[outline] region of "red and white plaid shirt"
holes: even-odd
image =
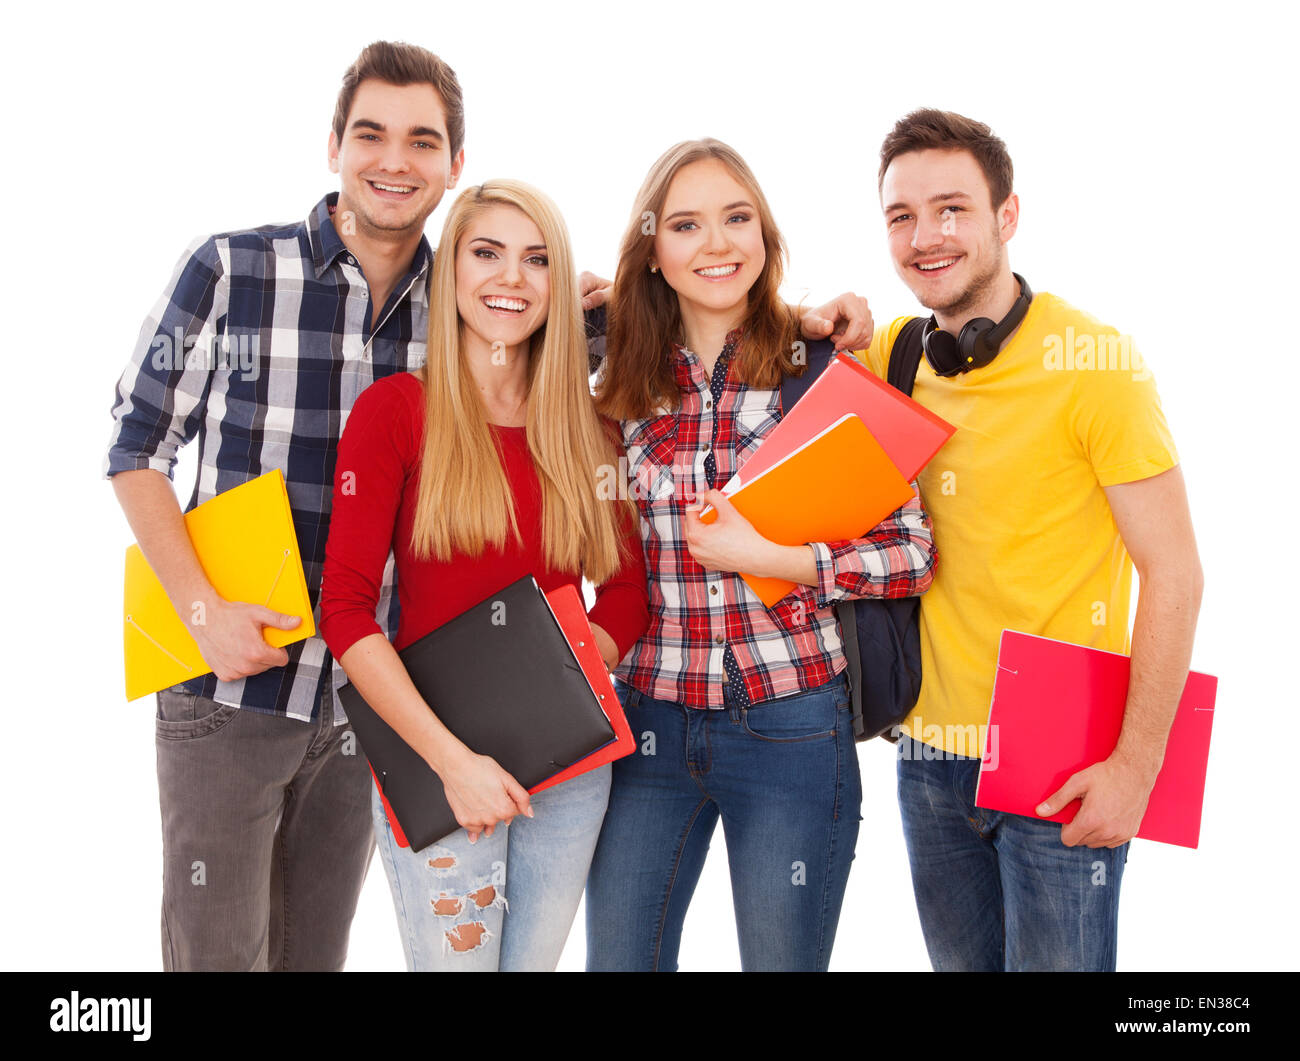
[[[672,365],[682,400],[678,412],[622,422],[630,488],[639,505],[649,584],[650,624],[616,673],[644,695],[703,709],[724,707],[724,647],[730,645],[751,703],[808,691],[831,681],[846,665],[833,603],[861,597],[903,597],[923,593],[932,581],[936,557],[930,522],[917,495],[859,540],[810,544],[816,557],[817,586],[800,586],[768,610],[737,573],[705,570],[690,554],[685,543],[684,508],[708,488],[704,462],[711,451],[716,465],[715,482],[720,489],[781,419],[780,389],[756,389],[734,381],[727,367],[716,410],[708,376],[696,355],[675,344]],[[718,361],[729,363],[740,335],[732,331]]]

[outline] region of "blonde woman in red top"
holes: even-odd
[[[340,442],[322,592],[322,631],[331,650],[367,702],[436,770],[462,830],[418,854],[396,845],[377,793],[372,797],[376,837],[394,897],[409,969],[554,969],[574,916],[606,806],[610,769],[608,765],[531,797],[499,764],[457,741],[418,694],[396,652],[521,576],[532,573],[545,591],[586,578],[598,586],[589,618],[603,658],[612,668],[646,628],[648,592],[634,509],[629,502],[602,498],[600,484],[620,459],[610,429],[595,413],[588,386],[586,341],[567,231],[553,203],[526,184],[502,180],[469,189],[454,203],[445,225],[431,280],[427,366],[379,380],[357,399]],[[401,613],[397,641],[389,643],[374,617],[389,549],[395,556]]]

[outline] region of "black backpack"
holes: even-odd
[[[896,599],[863,599],[837,603],[834,607],[840,626],[851,691],[855,740],[864,741],[879,735],[896,742],[897,728],[918,700],[922,680],[918,596]],[[887,383],[910,397],[922,353],[922,318],[914,318],[904,325],[893,346],[889,362]],[[782,410],[790,409],[832,359],[835,350],[829,340],[806,343],[807,369],[801,376],[784,378],[781,387]]]

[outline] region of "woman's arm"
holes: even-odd
[[[596,600],[588,616],[599,651],[608,669],[613,670],[646,630],[649,624],[648,587],[644,553],[640,533],[640,516],[635,508],[620,501],[610,499],[606,503],[619,505],[620,542],[625,560],[615,574],[596,588]],[[614,447],[617,467],[626,456],[617,422],[602,417],[602,424]]]
[[[402,388],[410,383],[386,380],[368,389],[357,399],[338,447],[330,529],[321,592],[321,630],[326,643],[368,704],[438,773],[457,821],[469,831],[471,840],[518,813],[531,814],[527,792],[490,757],[476,755],[446,729],[420,697],[394,649],[374,618],[407,477],[419,466],[419,395]]]
[[[685,515],[687,546],[695,560],[707,569],[748,573],[756,576],[779,578],[815,588],[818,608],[837,601],[865,597],[902,597],[922,594],[932,582],[936,558],[931,525],[917,494],[862,538],[836,543],[810,543],[800,546],[781,546],[762,537],[719,490],[711,490],[699,496],[699,504],[688,506]],[[708,525],[701,522],[700,515],[704,503],[718,509],[718,520]]]
[[[508,822],[517,814],[533,817],[528,792],[491,757],[476,754],[450,732],[420,696],[392,644],[382,634],[371,634],[352,644],[338,660],[363,697],[395,732],[438,774],[457,822],[467,830],[471,844],[481,832],[491,837],[496,821]]]

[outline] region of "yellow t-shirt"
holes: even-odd
[[[1127,654],[1132,568],[1102,487],[1145,479],[1174,467],[1179,461],[1151,374],[1126,337],[1051,294],[1036,294],[1020,328],[990,365],[950,378],[937,377],[923,357],[912,396],[958,429],[919,476],[920,494],[933,521],[938,557],[936,578],[921,602],[922,684],[920,699],[902,727],[912,738],[959,755],[982,756],[1001,631],[1011,629]],[[858,354],[878,376],[886,377],[889,353],[907,317],[876,333],[870,349]]]

